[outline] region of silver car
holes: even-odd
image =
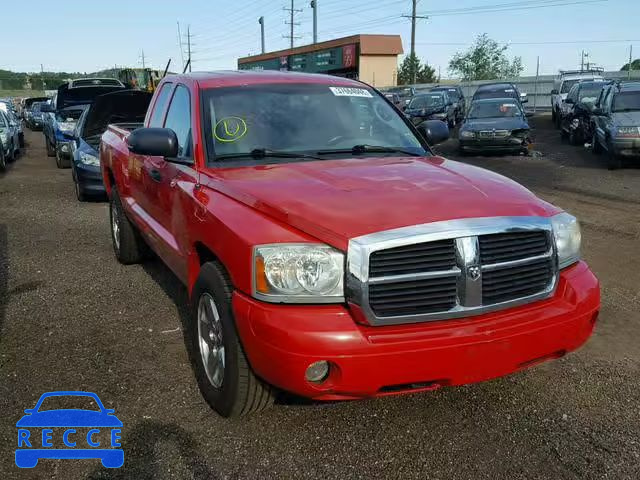
[[[18,125],[14,120],[13,122],[9,115],[0,109],[0,141],[4,154],[4,156],[7,161],[14,161],[18,154],[20,149],[20,139]]]

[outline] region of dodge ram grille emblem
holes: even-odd
[[[475,281],[479,279],[481,275],[481,270],[479,266],[477,265],[473,265],[468,267],[467,272],[468,272],[468,276],[471,280]]]

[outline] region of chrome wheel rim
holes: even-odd
[[[116,250],[119,252],[120,246],[120,240],[119,236],[120,230],[117,208],[115,205],[112,205],[111,212],[111,219],[113,239]]]
[[[220,388],[223,384],[225,364],[225,350],[223,340],[222,322],[214,299],[209,293],[204,293],[200,298],[198,305],[197,317],[198,327],[198,341],[202,364],[208,379],[215,388]]]

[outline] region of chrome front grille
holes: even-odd
[[[557,284],[558,268],[550,221],[540,217],[499,217],[448,221],[402,228],[359,237],[350,242],[348,256],[347,297],[352,307],[360,309],[371,324],[380,325],[417,322],[470,316],[535,301],[552,295]]]

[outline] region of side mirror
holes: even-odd
[[[592,114],[596,116],[600,116],[604,115],[604,113],[601,107],[594,107],[592,110]]]
[[[141,155],[158,156],[173,158],[178,156],[179,150],[179,145],[177,137],[173,130],[164,128],[138,128],[131,133],[127,138],[127,142],[129,149],[132,153]]]
[[[48,104],[43,104],[41,107],[40,111],[44,113],[51,113],[55,112],[55,110],[52,105]]]
[[[35,409],[26,409],[25,408],[24,413],[29,414],[33,414]]]
[[[551,95],[555,95],[559,94],[559,91],[556,89],[552,89],[551,91]]]
[[[115,409],[105,409],[105,413],[109,415],[113,414],[115,413]]]
[[[418,131],[427,142],[430,145],[435,145],[443,142],[448,139],[450,134],[448,126],[445,122],[438,120],[428,120],[423,122],[416,127]]]
[[[564,100],[564,103],[569,104],[574,104],[574,100],[570,98],[568,98]]]
[[[527,93],[521,93],[520,96],[520,102],[523,103],[528,103],[528,97]]]

